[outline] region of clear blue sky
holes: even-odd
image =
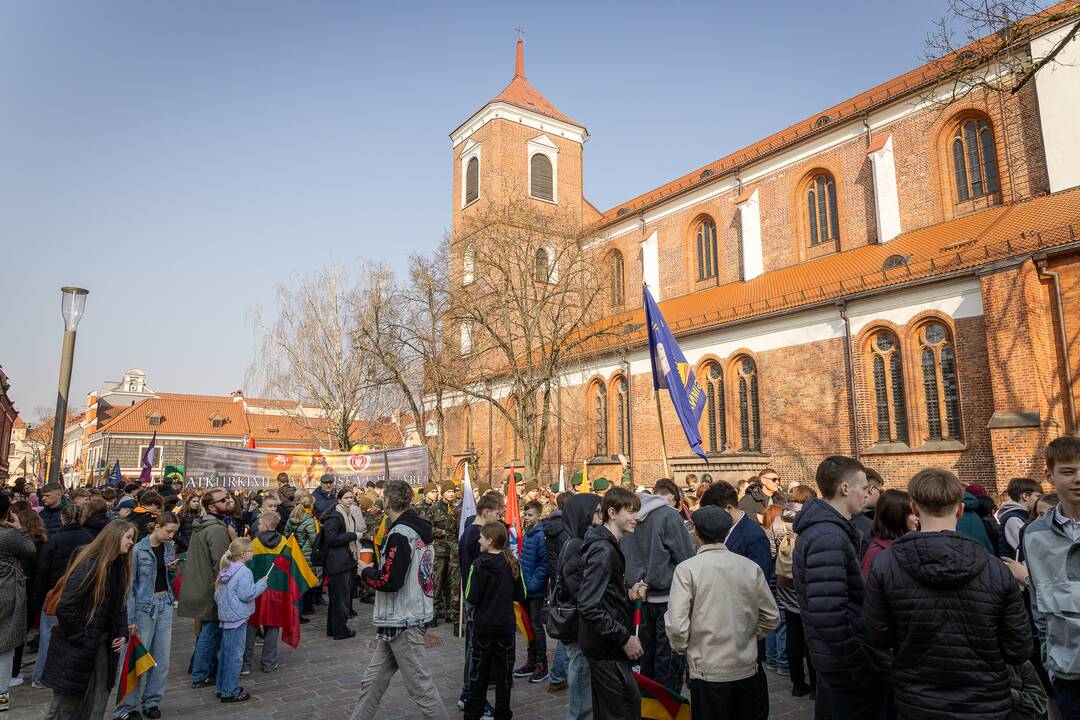
[[[11,380],[11,394],[24,415],[55,402],[61,334],[58,287],[72,283],[92,290],[79,335],[72,389],[73,406],[104,379],[117,379],[129,366],[142,368],[156,391],[225,393],[241,387],[255,345],[252,317],[258,307],[272,312],[275,286],[331,262],[354,268],[362,259],[387,260],[400,269],[409,253],[431,248],[449,225],[452,162],[448,133],[512,79],[515,25],[526,28],[526,74],[535,87],[593,135],[586,146],[586,197],[603,210],[920,64],[925,36],[945,1],[800,3],[510,2],[337,2],[189,0],[182,2],[5,0],[0,8],[0,361]]]

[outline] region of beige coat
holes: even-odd
[[[680,563],[675,569],[665,619],[666,630],[673,650],[687,656],[691,678],[714,682],[730,682],[750,678],[757,672],[757,640],[779,625],[778,608],[760,567],[752,561],[729,551],[722,543],[700,546],[696,555]]]

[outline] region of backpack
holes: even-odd
[[[779,545],[775,561],[775,572],[778,577],[782,577],[786,579],[793,579],[793,558],[797,536],[795,532],[787,532],[784,536]]]

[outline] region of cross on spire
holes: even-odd
[[[516,47],[515,70],[515,77],[525,78],[524,69],[524,46],[523,39],[525,31],[523,27],[519,26],[515,29],[519,34]]]

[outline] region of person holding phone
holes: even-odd
[[[132,580],[127,602],[128,623],[136,626],[140,641],[158,663],[141,677],[137,687],[122,699],[111,716],[116,720],[134,720],[139,717],[138,707],[142,706],[142,716],[154,720],[161,717],[160,705],[166,690],[170,659],[174,596],[172,588],[178,565],[172,538],[179,528],[178,518],[174,514],[166,512],[160,516],[153,530],[135,544],[133,551]],[[124,658],[126,651],[119,655]]]

